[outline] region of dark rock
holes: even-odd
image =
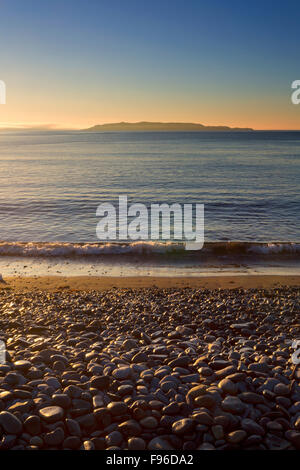
[[[127,412],[128,407],[127,406],[124,402],[112,402],[108,404],[107,408],[110,413],[114,416],[120,416],[126,414]]]
[[[101,390],[104,390],[108,388],[110,383],[110,379],[109,376],[102,375],[104,376],[95,376],[91,378],[91,387]]]
[[[65,437],[63,429],[59,427],[60,428],[55,429],[55,430],[45,434],[44,437],[44,442],[49,446],[56,446],[60,445],[64,441],[64,437]]]
[[[177,435],[183,435],[188,434],[194,430],[196,425],[196,424],[195,420],[187,418],[184,418],[173,423],[172,428],[173,433]]]
[[[33,415],[28,417],[27,417],[25,421],[24,422],[24,427],[27,433],[31,434],[32,435],[39,435],[41,432],[41,421],[39,417],[35,415]]]
[[[39,409],[39,413],[40,417],[45,421],[49,423],[53,423],[62,419],[64,415],[64,409],[59,406],[50,406]]]
[[[11,413],[7,411],[4,411],[0,412],[0,424],[4,430],[7,434],[17,435],[21,433],[22,431],[22,422],[15,416]]]
[[[221,407],[222,405],[223,410],[231,413],[240,415],[244,412],[246,407],[244,403],[237,397],[231,396],[227,396],[222,402]]]
[[[147,445],[148,450],[158,451],[163,450],[174,450],[174,447],[173,447],[164,439],[160,437],[155,437],[149,442],[148,447]]]

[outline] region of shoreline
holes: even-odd
[[[6,290],[21,291],[34,291],[38,290],[47,291],[58,291],[62,290],[71,291],[105,291],[113,288],[124,289],[128,289],[132,288],[137,289],[156,287],[162,289],[177,288],[216,289],[235,289],[240,288],[244,289],[263,288],[268,289],[282,287],[300,287],[300,275],[226,275],[194,277],[140,276],[128,276],[124,277],[108,276],[53,276],[15,276],[5,277],[4,282],[0,282],[0,291]]]

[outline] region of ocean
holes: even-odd
[[[283,262],[295,267],[300,257],[300,132],[273,131],[235,132],[110,132],[44,131],[0,131],[0,257],[33,258],[68,258],[93,257],[93,263],[107,263],[108,255],[142,263],[148,255],[166,268],[171,264],[191,266],[196,273],[204,266],[219,266],[223,264],[245,266],[255,263]],[[185,252],[182,244],[170,239],[168,243],[153,242],[100,243],[96,235],[97,216],[95,211],[100,203],[108,202],[117,205],[119,195],[127,195],[129,204],[140,202],[149,207],[153,203],[200,203],[205,205],[205,248],[196,254]]]

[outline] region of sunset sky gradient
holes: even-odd
[[[34,0],[2,0],[0,14],[0,79],[6,82],[8,104],[0,106],[0,127],[22,125],[50,125],[69,128],[82,128],[108,122],[131,121],[197,122],[207,125],[224,125],[265,129],[300,129],[300,106],[291,104],[291,83],[300,77],[299,56],[300,38],[299,15],[299,1],[261,1],[243,2],[235,0],[220,1],[180,0],[139,1],[133,0],[59,0],[46,1]]]

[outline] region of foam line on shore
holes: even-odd
[[[170,242],[140,241],[124,243],[79,243],[57,242],[18,242],[2,241],[0,244],[0,256],[45,257],[61,257],[65,258],[110,255],[134,255],[139,256],[150,255],[163,255],[176,254],[184,256],[191,256],[190,252],[185,250],[185,246],[183,242]],[[197,252],[193,252],[193,256],[240,256],[254,257],[261,256],[279,256],[284,257],[289,256],[300,257],[300,243],[294,242],[271,242],[267,243],[253,242],[209,242],[205,244],[203,249]]]

